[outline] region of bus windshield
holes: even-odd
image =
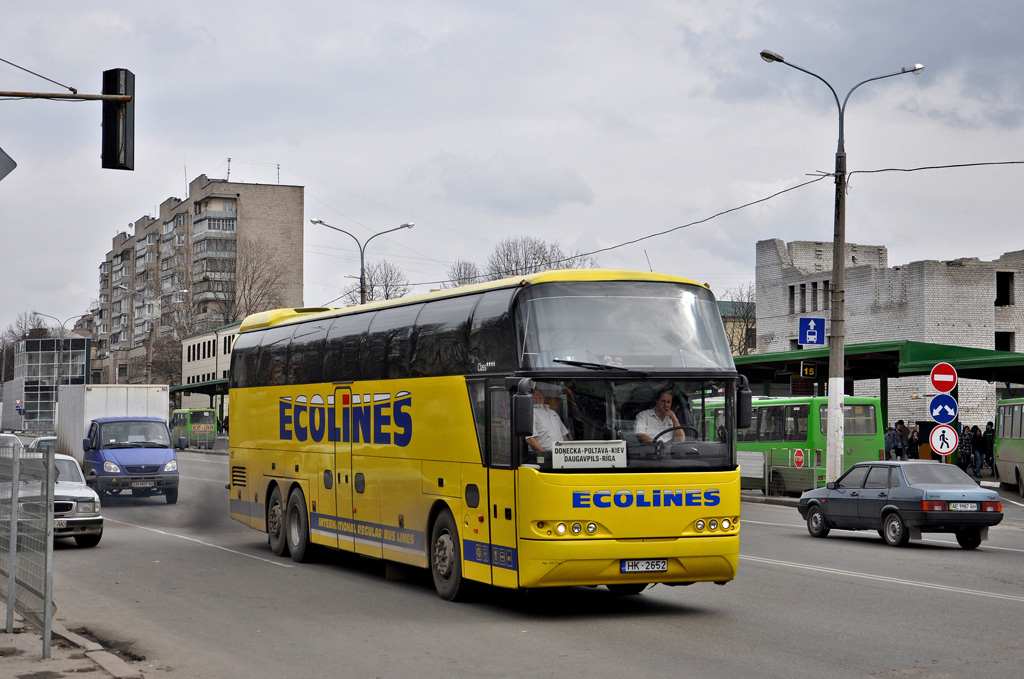
[[[703,425],[704,400],[714,395],[721,401],[724,386],[720,382],[693,379],[656,382],[647,380],[582,378],[536,381],[534,393],[534,435],[526,441],[521,464],[555,472],[636,471],[721,471],[735,468],[730,428],[724,424],[713,429]]]
[[[524,290],[517,299],[516,321],[521,366],[526,369],[562,367],[567,361],[646,370],[675,370],[690,368],[735,371],[731,352],[715,300],[709,291],[697,285],[642,281],[616,282],[566,282],[538,284]]]

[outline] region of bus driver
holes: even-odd
[[[664,390],[659,392],[653,408],[642,411],[637,415],[635,422],[635,433],[639,441],[643,443],[651,443],[656,435],[668,429],[675,427],[680,427],[680,423],[672,408],[673,398],[671,390]],[[685,440],[685,432],[681,429],[675,429],[673,436],[674,440],[679,441]]]
[[[555,441],[563,441],[568,440],[568,430],[556,412],[545,403],[545,396],[540,388],[534,387],[533,392],[533,435],[524,439],[531,449],[539,452],[551,449]]]

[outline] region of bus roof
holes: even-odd
[[[504,288],[516,287],[549,282],[632,281],[647,281],[677,283],[708,287],[690,279],[671,275],[651,272],[598,269],[566,269],[547,271],[520,276],[507,277],[499,280],[460,286],[456,288],[434,291],[418,295],[346,307],[308,307],[275,309],[250,315],[243,320],[239,329],[240,332],[266,327],[286,324],[293,321],[336,316],[367,310],[398,306]]]

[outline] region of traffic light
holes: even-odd
[[[112,69],[103,72],[102,95],[129,95],[133,98],[126,102],[102,101],[102,136],[101,155],[102,169],[134,170],[134,111],[135,75],[127,69]]]

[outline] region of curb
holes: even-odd
[[[89,640],[67,629],[57,621],[51,621],[51,631],[53,635],[61,637],[69,643],[80,648],[85,651],[85,655],[97,664],[106,672],[116,679],[144,679],[140,670],[129,665],[122,659],[107,651],[99,644]]]

